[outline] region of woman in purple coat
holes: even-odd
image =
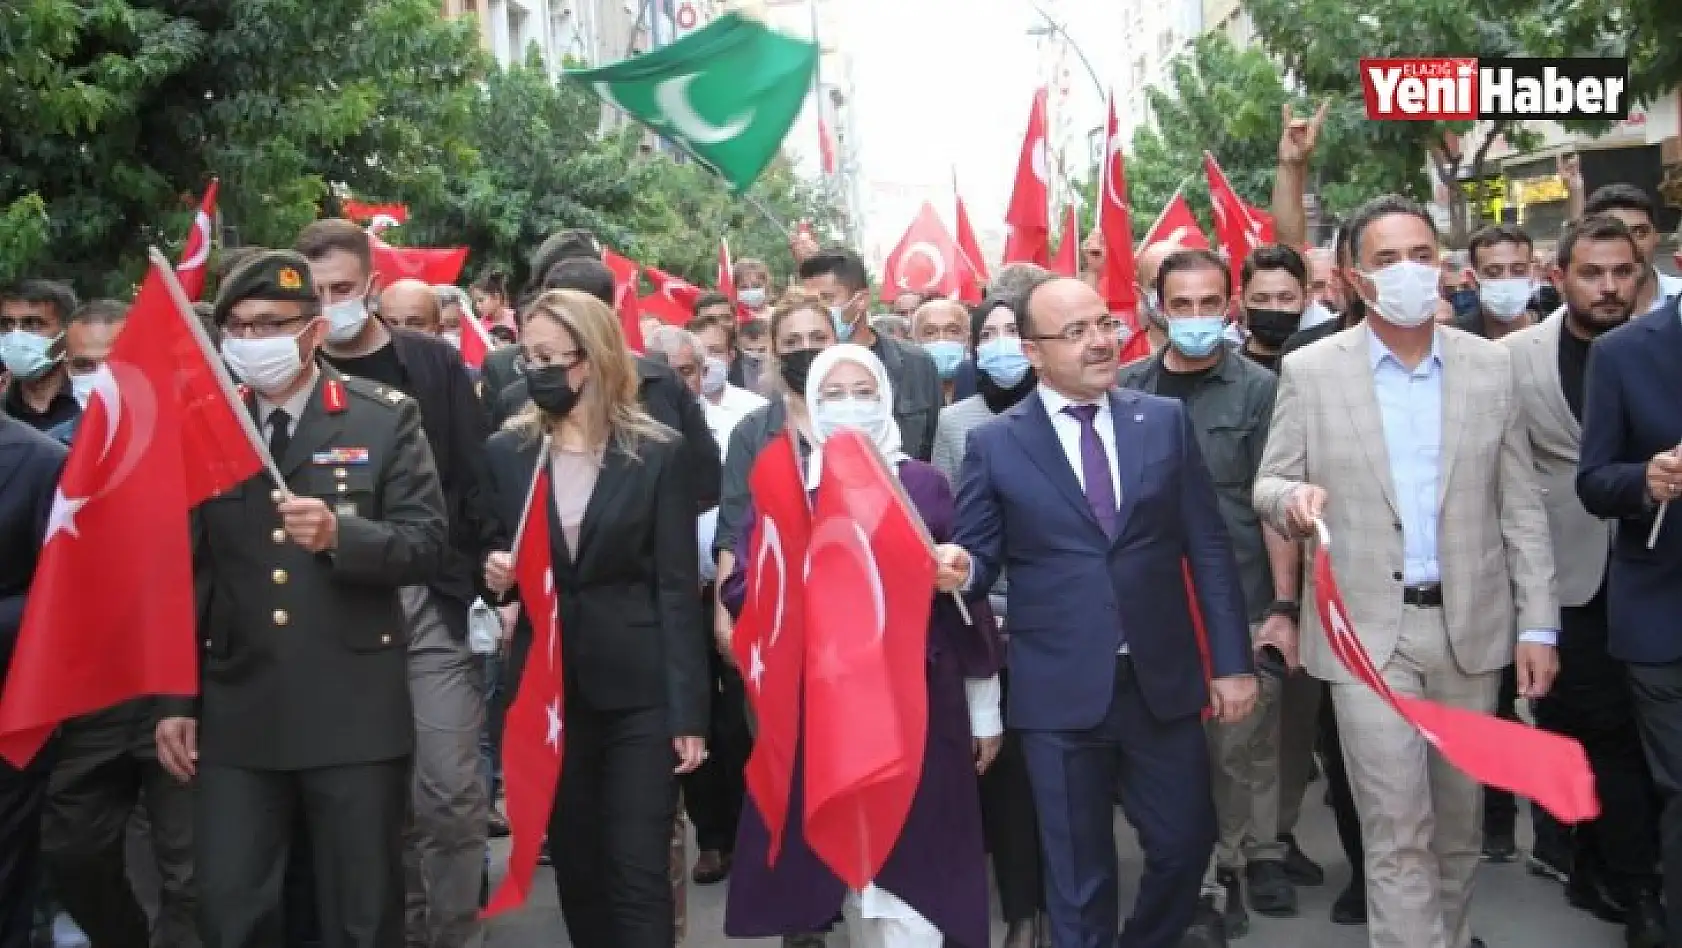
[[[768,865],[769,835],[750,797],[744,805],[725,923],[726,935],[740,938],[785,937],[785,945],[804,945],[844,912],[850,941],[857,948],[988,948],[987,882],[977,778],[998,752],[1003,729],[999,706],[997,630],[984,591],[966,599],[974,624],[966,624],[952,598],[931,590],[933,601],[927,647],[928,735],[922,773],[904,829],[876,881],[854,893],[819,860],[805,842],[802,815],[804,750],[797,759],[787,827],[774,869]],[[807,488],[814,487],[824,438],[843,425],[864,431],[896,472],[904,490],[937,544],[948,539],[954,520],[954,498],[945,477],[934,467],[905,456],[891,411],[892,393],[883,365],[867,348],[843,343],[824,350],[813,362],[804,395],[813,415],[815,443],[808,465]],[[737,614],[745,598],[745,565],[757,517],[750,507],[741,531],[735,571],[725,581],[720,598]]]

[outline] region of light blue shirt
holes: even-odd
[[[1369,334],[1371,364],[1394,488],[1402,524],[1404,545],[1404,581],[1408,586],[1440,582],[1440,569],[1437,555],[1439,478],[1442,443],[1443,398],[1443,363],[1435,334],[1429,355],[1412,370],[1408,370],[1375,334]]]
[[[1652,304],[1648,312],[1655,312],[1667,304],[1672,297],[1682,296],[1682,277],[1673,277],[1659,271],[1655,268],[1653,272],[1657,283],[1657,290]]]

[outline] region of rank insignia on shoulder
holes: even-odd
[[[368,465],[370,458],[369,449],[365,447],[342,447],[314,453],[311,463],[317,466],[353,466]]]
[[[338,414],[344,412],[347,406],[347,397],[343,383],[339,379],[330,378],[323,383],[322,392],[323,409],[329,414]]]

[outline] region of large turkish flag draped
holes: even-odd
[[[752,752],[744,770],[747,792],[763,818],[769,834],[768,862],[775,865],[785,831],[800,732],[802,680],[806,645],[805,567],[812,518],[790,434],[776,436],[758,456],[750,476],[750,488],[758,520],[750,540],[750,559],[740,566],[747,571],[746,598],[732,637],[732,649],[758,724]]]
[[[201,201],[200,209],[196,212],[192,228],[176,268],[177,278],[188,300],[197,301],[202,295],[206,277],[208,257],[213,243],[212,225],[215,218],[219,184],[219,179],[212,179]]]
[[[824,443],[822,477],[815,495],[806,591],[805,836],[814,853],[853,890],[862,889],[876,877],[899,839],[921,776],[927,734],[928,696],[926,675],[928,622],[934,594],[935,559],[920,520],[906,505],[874,446],[856,430],[842,429]]]
[[[632,351],[641,354],[645,349],[645,341],[641,333],[639,296],[637,292],[638,275],[640,268],[636,262],[604,248],[602,254],[602,262],[614,273],[616,298],[615,307],[628,346]]]
[[[432,248],[400,247],[387,244],[378,234],[378,228],[370,227],[369,231],[374,267],[385,285],[400,279],[416,279],[432,285],[451,285],[457,280],[468,256],[469,248]]]
[[[655,292],[639,299],[639,306],[643,311],[653,313],[666,324],[683,327],[693,318],[695,304],[703,293],[702,288],[652,266],[642,268],[655,286]]]
[[[1519,723],[1396,693],[1390,688],[1353,630],[1332,570],[1329,538],[1323,531],[1314,558],[1315,601],[1330,648],[1347,670],[1386,701],[1446,759],[1476,781],[1534,800],[1563,823],[1572,824],[1595,818],[1599,811],[1593,776],[1584,751],[1578,742]]]
[[[910,226],[884,262],[881,283],[883,296],[889,298],[907,292],[952,298],[958,296],[965,286],[974,282],[974,276],[956,241],[940,220],[931,203],[925,201]]]
[[[1046,91],[1042,88],[1035,94],[1021,152],[1012,196],[1005,218],[1010,230],[1003,257],[1005,263],[1026,261],[1047,267],[1049,258],[1049,165],[1046,140]]]
[[[512,846],[507,873],[483,913],[486,917],[523,905],[528,897],[560,776],[564,735],[564,685],[558,601],[553,579],[549,521],[550,476],[548,442],[544,442],[515,550],[515,572],[523,610],[530,622],[532,635],[514,703],[508,709],[503,741],[506,810],[512,832]]]
[[[1243,262],[1253,251],[1266,243],[1261,222],[1252,217],[1249,205],[1234,191],[1213,155],[1206,151],[1203,156],[1215,221],[1217,236],[1226,252],[1231,275],[1232,286],[1235,295],[1240,284],[1240,273]]]
[[[959,298],[964,302],[972,304],[981,302],[985,285],[989,279],[980,247],[965,205],[961,196],[955,194],[955,224],[957,244],[972,276],[970,282],[960,289]]]
[[[0,698],[0,755],[20,767],[32,759],[60,722],[137,697],[198,693],[196,615],[188,521],[189,508],[261,471],[263,459],[229,397],[232,385],[180,311],[156,268],[150,270],[88,401],[53,504],[38,568],[30,589],[10,671]]]
[[[1195,216],[1186,202],[1182,193],[1177,192],[1164,208],[1156,223],[1147,234],[1139,246],[1141,250],[1161,242],[1174,243],[1185,249],[1209,249],[1209,244]]]

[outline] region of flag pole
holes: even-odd
[[[532,507],[534,502],[539,476],[550,455],[551,435],[544,434],[523,503],[520,517],[510,552],[511,559],[510,570],[516,565]]]
[[[1193,175],[1188,174],[1177,187],[1170,200],[1163,205],[1158,217],[1147,231],[1145,237],[1148,237],[1155,232],[1165,218],[1169,210],[1181,195],[1185,186],[1190,183]],[[1135,253],[1141,253],[1145,247],[1141,244],[1135,248]]]
[[[148,256],[153,267],[157,269],[179,316],[186,325],[210,368],[224,397],[231,408],[250,444],[264,463],[265,468],[275,486],[289,500],[292,494],[266,444],[258,433],[255,422],[236,389],[219,354],[214,349],[182,287],[172,266],[156,247],[148,247]]]

